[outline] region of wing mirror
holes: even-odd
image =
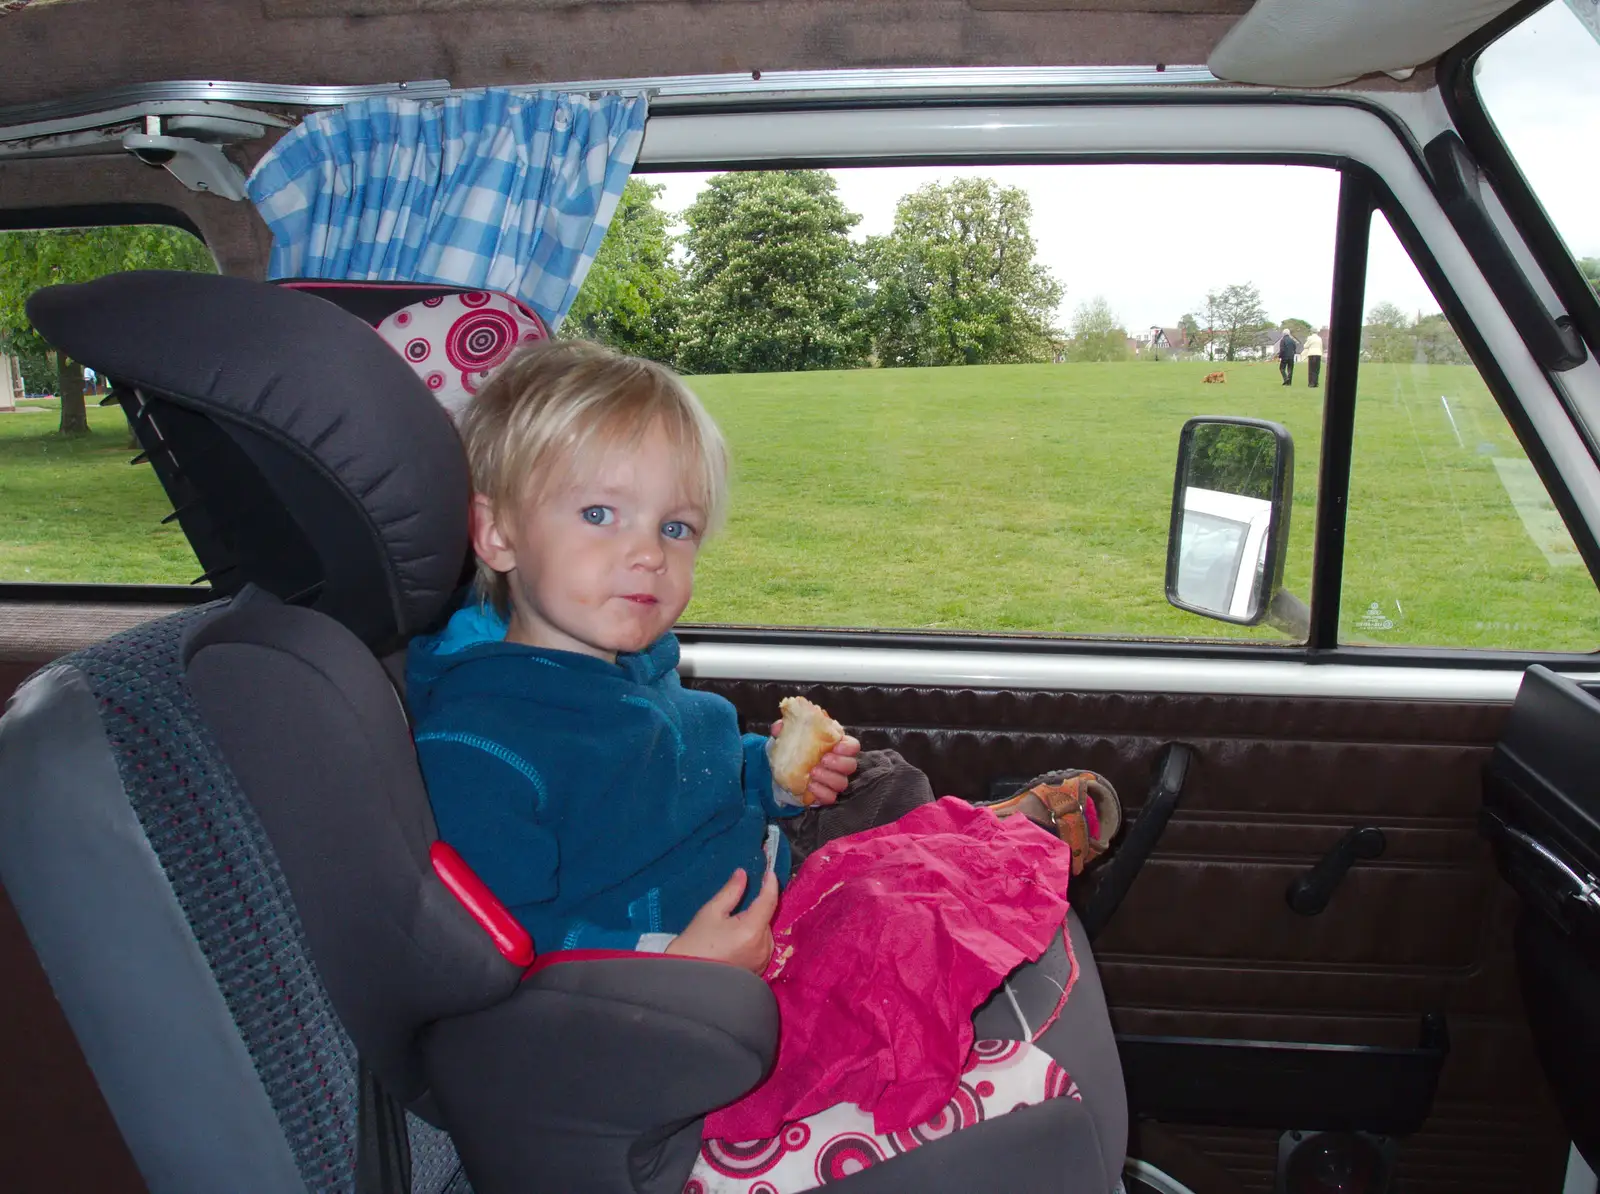
[[[1166,597],[1173,606],[1208,617],[1245,626],[1267,622],[1302,638],[1310,624],[1305,604],[1282,590],[1282,575],[1288,540],[1293,489],[1293,442],[1290,433],[1279,424],[1253,419],[1205,416],[1186,421],[1180,436],[1166,566]]]

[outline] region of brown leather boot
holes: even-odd
[[[1079,875],[1086,865],[1106,852],[1122,824],[1120,802],[1111,783],[1098,773],[1079,769],[1064,769],[1037,776],[1012,797],[985,805],[1000,818],[1021,813],[1058,835],[1072,850],[1072,874]]]

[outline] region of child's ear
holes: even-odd
[[[475,555],[496,572],[505,573],[513,570],[515,566],[515,556],[513,544],[503,533],[497,521],[493,502],[484,494],[474,493],[469,512],[470,532],[472,545]]]

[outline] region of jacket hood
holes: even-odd
[[[508,624],[497,612],[471,601],[453,614],[443,631],[415,638],[408,649],[406,698],[416,718],[423,716],[440,690],[465,682],[474,692],[518,698],[534,695],[549,702],[571,686],[564,677],[577,673],[634,684],[651,684],[676,669],[680,658],[679,643],[670,632],[643,651],[619,654],[615,664],[586,654],[536,647],[505,641]]]

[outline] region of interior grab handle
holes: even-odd
[[[1299,915],[1314,916],[1325,910],[1334,891],[1357,860],[1372,860],[1382,856],[1386,848],[1386,838],[1380,827],[1354,827],[1345,833],[1328,853],[1288,887],[1286,897],[1289,907]]]
[[[1092,941],[1111,919],[1144,863],[1154,848],[1179,801],[1194,753],[1193,747],[1174,742],[1165,744],[1156,761],[1151,789],[1137,817],[1127,829],[1123,841],[1096,874],[1092,890],[1083,898],[1074,898],[1072,902],[1087,935]]]
[[[1490,816],[1497,830],[1522,846],[1529,856],[1536,859],[1563,881],[1566,887],[1562,894],[1569,900],[1592,911],[1600,911],[1600,882],[1591,876],[1577,872],[1555,853],[1532,836],[1506,823],[1491,812]]]

